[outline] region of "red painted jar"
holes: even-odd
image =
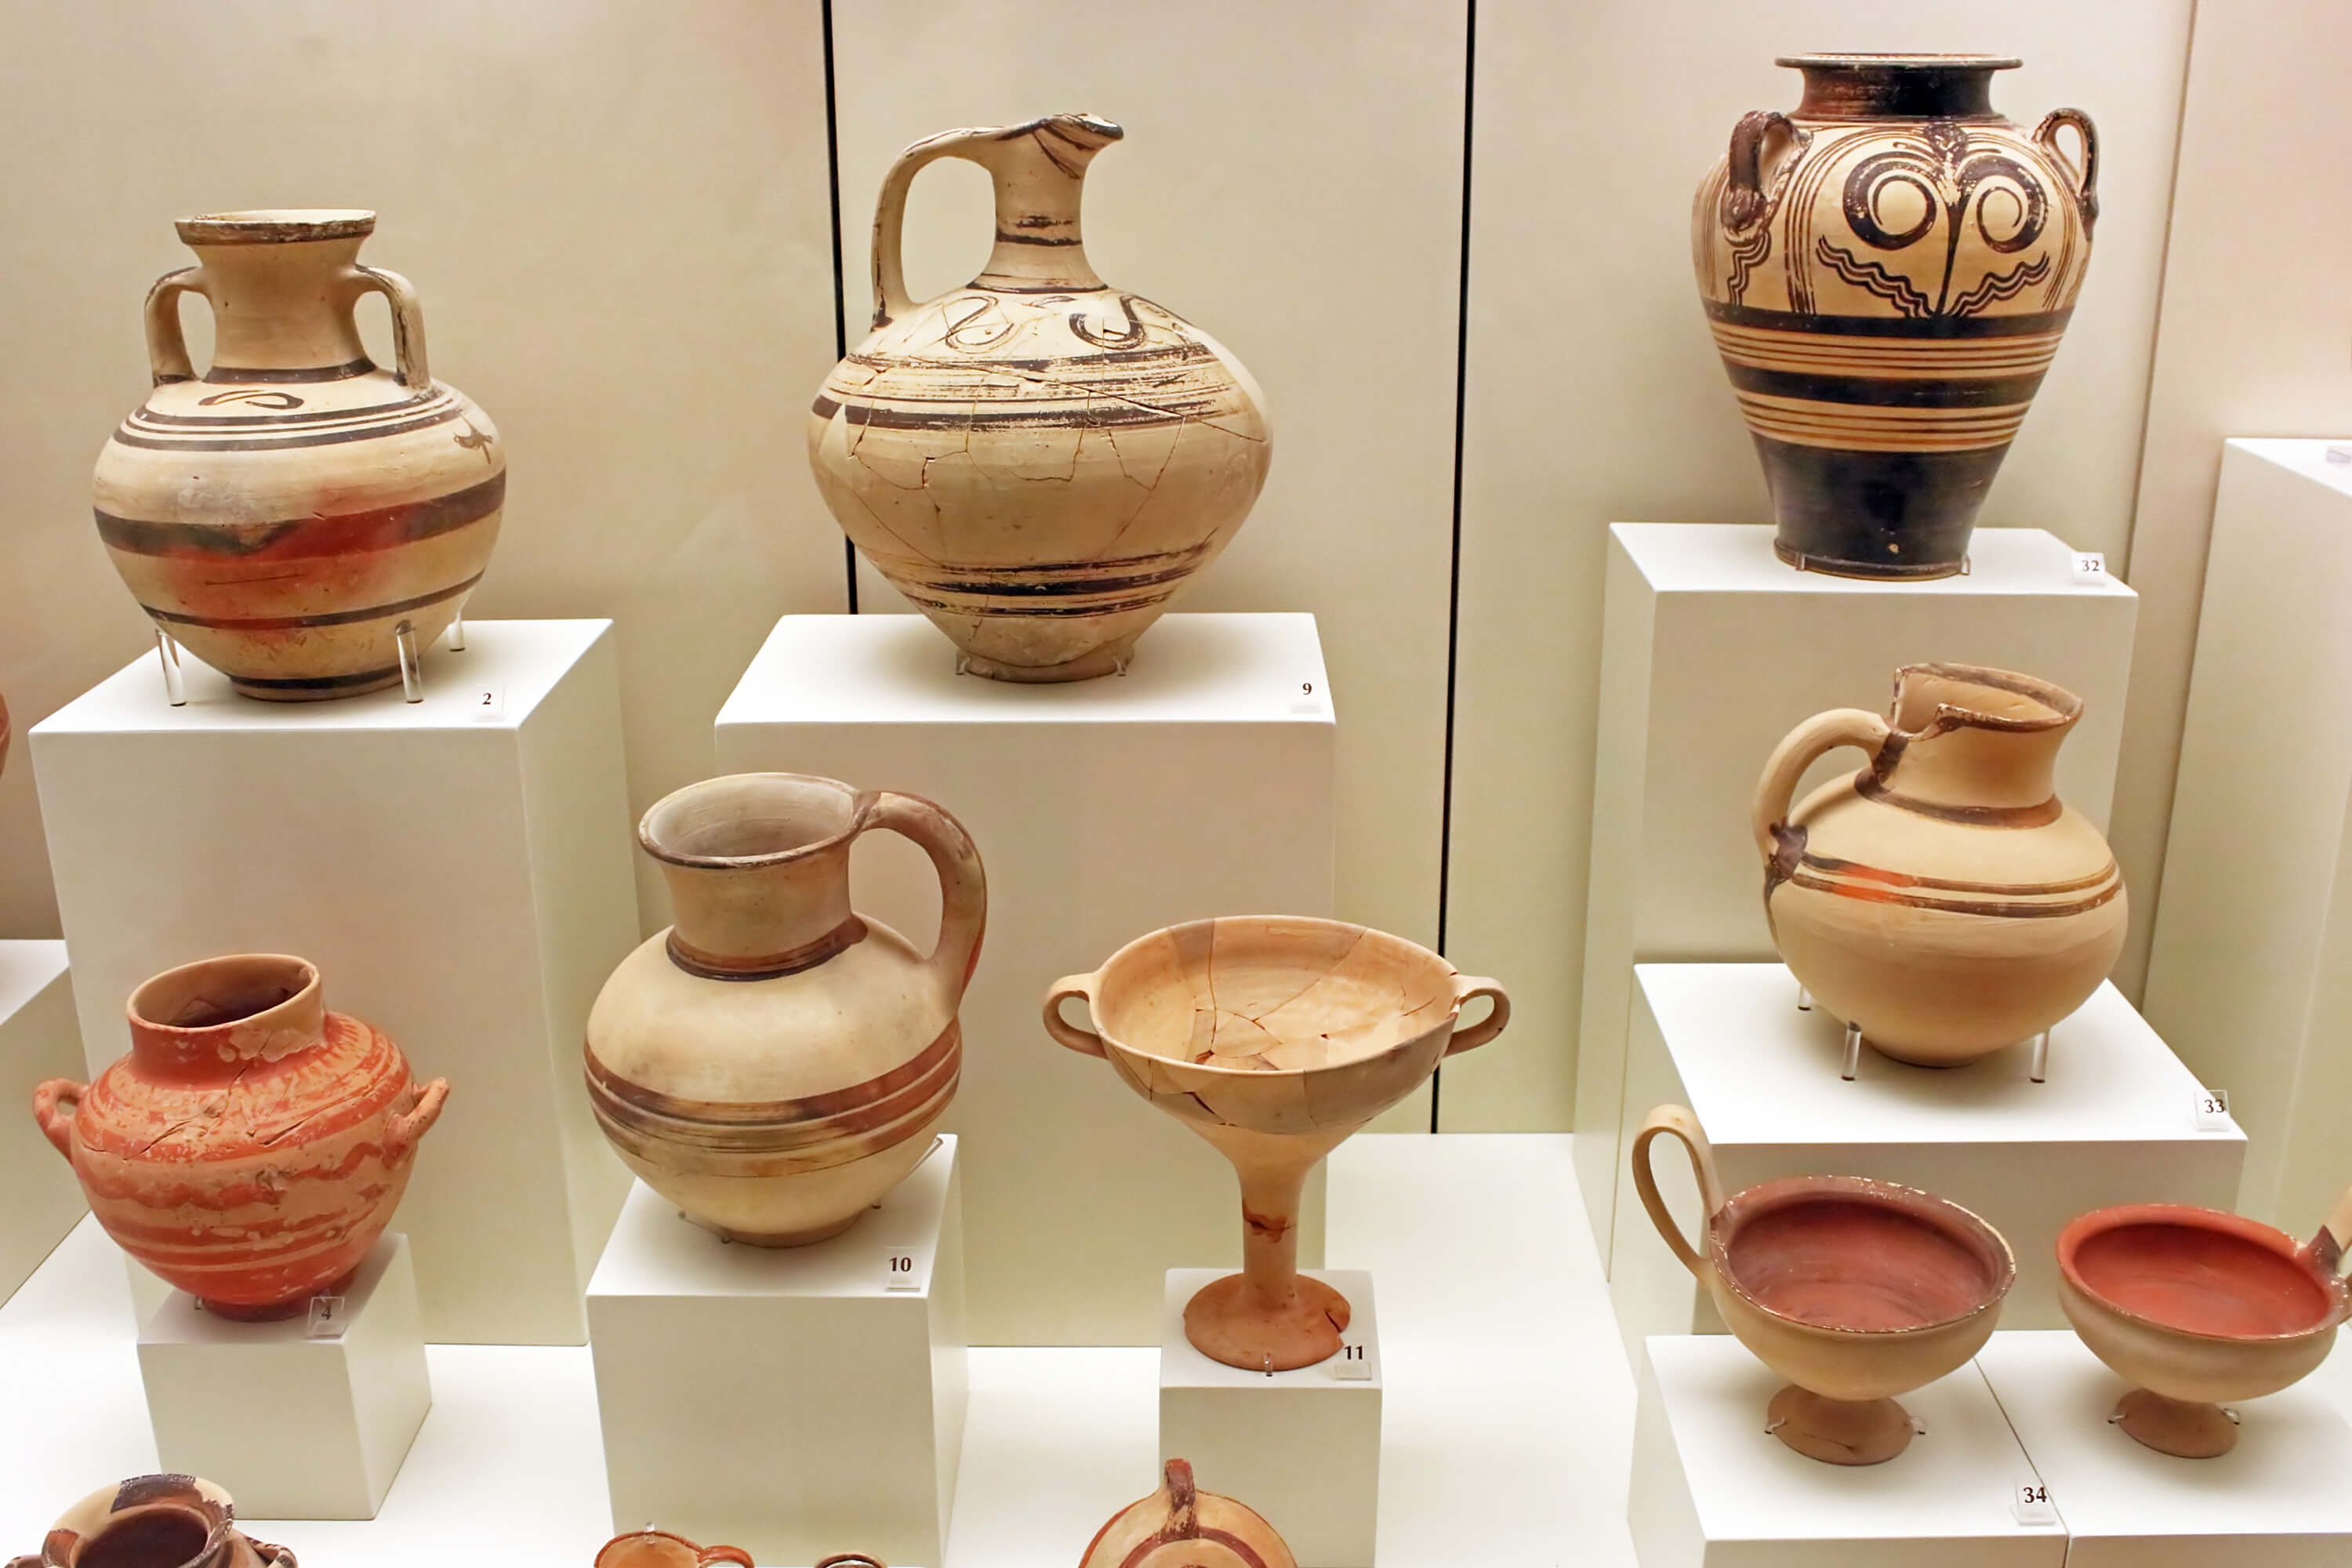
[[[299,957],[236,954],[167,970],[136,989],[127,1005],[133,1048],[89,1085],[52,1079],[35,1090],[34,1113],[46,1136],[71,1163],[100,1226],[139,1262],[223,1317],[252,1321],[292,1315],[314,1294],[331,1293],[355,1271],[388,1223],[408,1180],[417,1142],[439,1115],[448,1089],[445,1079],[416,1084],[397,1045],[370,1024],[324,1009],[319,970]]]

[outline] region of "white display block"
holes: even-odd
[[[958,1140],[946,1135],[908,1176],[842,1236],[806,1247],[771,1249],[725,1242],[693,1224],[641,1182],[635,1184],[588,1289],[588,1315],[613,1521],[617,1532],[660,1521],[745,1549],[763,1563],[809,1563],[852,1543],[891,1563],[940,1564],[953,1501],[968,1395]],[[887,1289],[892,1258],[910,1261],[914,1289]]]
[[[1175,922],[1241,912],[1334,914],[1334,713],[1313,616],[1301,614],[1175,615],[1155,625],[1129,675],[1060,685],[1024,685],[955,675],[952,645],[919,616],[785,616],[717,717],[719,771],[793,770],[930,797],[966,825],[990,872],[988,934],[961,1013],[965,1046],[961,1086],[944,1124],[966,1139],[971,1334],[976,1344],[1153,1344],[1164,1268],[1238,1264],[1240,1234],[1232,1167],[1200,1138],[1139,1100],[1105,1064],[1055,1046],[1039,1023],[1042,994],[1057,976],[1094,970],[1125,942]],[[936,874],[914,847],[877,833],[862,841],[852,868],[855,906],[928,945],[938,922]],[[1322,1173],[1318,1166],[1300,1211],[1302,1264],[1322,1260]]]
[[[2038,1477],[1974,1363],[1900,1399],[1921,1430],[1895,1459],[1867,1467],[1837,1466],[1803,1457],[1767,1433],[1766,1405],[1784,1382],[1728,1336],[1653,1338],[1640,1362],[1628,1517],[1641,1568],[2057,1568],[2069,1563],[2065,1531],[2056,1518],[2022,1523],[2010,1505]]]
[[[1184,1334],[1183,1309],[1198,1290],[1232,1270],[1176,1269],[1167,1272],[1162,1307],[1160,1367],[1160,1456],[1190,1460],[1202,1488],[1239,1497],[1276,1528],[1302,1568],[1372,1568],[1378,1515],[1383,1374],[1370,1272],[1359,1270],[1302,1270],[1339,1289],[1351,1307],[1343,1345],[1361,1348],[1316,1365],[1285,1372],[1252,1373],[1215,1362],[1194,1348]]]
[[[2145,996],[2146,1011],[2194,1070],[2225,1091],[2253,1141],[2241,1199],[2246,1212],[2301,1236],[2314,1227],[2352,1173],[2344,1151],[2340,1110],[2352,1095],[2352,465],[2330,460],[2323,439],[2230,440],[2224,449]]]
[[[202,1310],[188,1293],[173,1289],[142,1322],[138,1342],[139,1363],[162,1469],[201,1476],[230,1490],[243,1516],[257,1519],[373,1519],[432,1405],[416,1283],[406,1237],[393,1233],[379,1238],[342,1297],[320,1299],[332,1317],[313,1325],[310,1314],[265,1323],[231,1321]]]
[[[2340,1568],[2352,1559],[2352,1431],[2340,1411],[2310,1382],[2243,1405],[2236,1447],[2218,1458],[2183,1459],[2147,1449],[2107,1421],[2126,1384],[2095,1359],[2072,1332],[1999,1332],[1980,1354],[1978,1363],[2045,1484],[2072,1539],[2066,1568]]]
[[[2237,1187],[2247,1140],[2224,1116],[2200,1128],[2196,1081],[2110,984],[2052,1031],[2045,1082],[2031,1080],[2031,1046],[2023,1043],[1958,1068],[1916,1068],[1863,1049],[1855,1080],[1842,1080],[1843,1026],[1819,1009],[1798,1010],[1798,986],[1781,964],[1639,964],[1627,1069],[1627,1137],[1654,1104],[1675,1101],[1691,1107],[1712,1144],[1727,1193],[1779,1177],[1812,1173],[1865,1175],[1925,1189],[1973,1210],[2004,1236],[2016,1257],[2018,1278],[2002,1309],[2002,1323],[2023,1328],[2064,1328],[2056,1295],[2055,1237],[2079,1214],[2115,1204],[2164,1202],[2227,1207]],[[1619,1184],[1610,1294],[1631,1355],[1649,1334],[1723,1331],[1710,1299],[1656,1234],[1630,1180]],[[1650,1151],[1662,1189],[1688,1235],[1697,1235],[1700,1204],[1679,1145],[1662,1139]]]
[[[0,1082],[11,1098],[10,1113],[0,1117],[0,1192],[6,1194],[7,1215],[0,1229],[0,1303],[6,1300],[85,1215],[88,1206],[71,1168],[24,1110],[34,1085],[51,1077],[83,1077],[83,1056],[64,942],[52,940],[0,940]]]
[[[363,1018],[393,1036],[418,1074],[450,1079],[448,1108],[421,1148],[397,1221],[413,1245],[427,1337],[437,1342],[575,1343],[585,1338],[579,1295],[628,1181],[590,1117],[579,1065],[586,1013],[605,975],[638,939],[614,638],[606,620],[468,622],[466,651],[427,650],[424,700],[406,704],[399,689],[323,703],[277,704],[236,697],[222,676],[191,659],[184,665],[185,707],[168,707],[153,654],[140,659],[33,728],[29,737],[90,1073],[127,1051],[123,999],[158,971],[222,952],[299,953],[320,966],[328,1007]]]
[[[1898,666],[1937,660],[2016,669],[2054,681],[2084,699],[2085,710],[2059,754],[2057,792],[2102,827],[2107,820],[2122,727],[2137,597],[2110,577],[2078,584],[2067,544],[2042,530],[1979,529],[1973,537],[1970,574],[1926,583],[1866,582],[1793,571],[1773,557],[1769,526],[1616,523],[1609,544],[1575,1121],[1580,1183],[1604,1257],[1619,1175],[1614,1164],[1621,1119],[1646,1109],[1625,1103],[1623,1073],[1634,962],[1767,960],[1776,955],[1763,912],[1761,862],[1748,829],[1753,787],[1772,748],[1800,721],[1835,707],[1885,710]],[[1818,763],[1798,793],[1863,764],[1859,753],[1844,750]]]

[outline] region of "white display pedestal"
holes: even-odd
[[[605,975],[638,939],[613,636],[605,620],[468,622],[467,649],[428,658],[425,700],[409,705],[397,689],[320,703],[275,704],[236,697],[216,671],[187,660],[184,708],[169,707],[152,653],[33,728],[30,742],[90,1072],[127,1051],[123,999],[153,973],[210,955],[247,952],[296,952],[321,969],[327,1006],[366,1019],[398,1041],[417,1074],[451,1079],[449,1106],[420,1151],[398,1220],[413,1245],[427,1337],[436,1342],[579,1343],[585,1336],[579,1295],[628,1180],[590,1118],[579,1066],[586,1013]]]
[[[0,1080],[15,1101],[29,1102],[31,1088],[47,1078],[86,1076],[64,942],[51,940],[0,940]],[[0,1302],[5,1302],[77,1224],[88,1208],[75,1174],[28,1115],[13,1112],[0,1118],[0,1193],[5,1193],[6,1219],[0,1226]]]
[[[2147,1015],[2195,1071],[2223,1090],[2253,1140],[2241,1200],[2246,1212],[2301,1236],[2315,1226],[2352,1171],[2346,1159],[2339,1111],[2352,1094],[2352,622],[2343,611],[2352,594],[2352,465],[2328,461],[2326,440],[2230,440],[2224,450],[2145,999]]]
[[[930,797],[967,826],[991,873],[987,939],[961,1014],[966,1047],[961,1087],[945,1124],[967,1139],[972,1340],[978,1344],[1152,1344],[1164,1269],[1238,1261],[1233,1171],[1203,1141],[1141,1101],[1104,1064],[1055,1047],[1039,1023],[1042,994],[1058,975],[1094,970],[1127,941],[1179,921],[1255,910],[1326,916],[1334,913],[1334,718],[1314,621],[1308,615],[1175,615],[1163,618],[1128,676],[1041,687],[955,676],[953,647],[918,616],[785,616],[717,717],[719,771],[800,771]],[[937,878],[914,847],[877,833],[854,856],[855,906],[928,945],[937,922]],[[1320,1168],[1300,1209],[1302,1263],[1322,1260]]]
[[[2059,755],[2057,792],[2103,827],[2108,814],[2123,717],[2137,598],[2112,579],[2077,586],[2067,545],[2042,530],[1980,529],[1973,537],[1971,574],[1927,583],[1871,583],[1792,571],[1773,557],[1769,526],[1612,524],[1609,552],[1575,1118],[1580,1182],[1603,1256],[1613,1210],[1620,1117],[1643,1112],[1622,1098],[1626,1032],[1635,961],[1762,960],[1775,955],[1763,911],[1761,863],[1748,829],[1754,784],[1773,748],[1792,727],[1821,710],[1851,706],[1884,711],[1897,666],[1937,660],[1987,664],[2050,679],[2083,698],[2086,710]],[[1849,750],[1824,758],[1798,792],[1862,763]]]
[[[2069,1563],[2065,1531],[2053,1515],[2043,1522],[2021,1522],[2010,1504],[2037,1475],[1974,1363],[1900,1399],[1923,1430],[1896,1458],[1871,1467],[1842,1467],[1800,1456],[1766,1432],[1766,1404],[1784,1382],[1728,1336],[1652,1338],[1640,1365],[1628,1516],[1641,1568],[2058,1568]]]
[[[432,1403],[416,1284],[406,1238],[394,1233],[380,1238],[333,1311],[341,1328],[299,1317],[267,1323],[236,1322],[205,1312],[185,1291],[173,1290],[142,1325],[137,1352],[160,1463],[163,1471],[199,1475],[230,1490],[243,1516],[257,1519],[374,1519]]]
[[[689,1222],[644,1184],[635,1184],[588,1289],[587,1305],[614,1530],[662,1522],[748,1550],[762,1563],[808,1563],[853,1543],[889,1563],[941,1563],[968,1405],[958,1141],[949,1137],[847,1233],[805,1247],[773,1249],[726,1243]],[[910,1261],[915,1289],[885,1289],[892,1257]]]
[[[2019,1269],[2000,1321],[2024,1328],[2064,1328],[2055,1292],[2054,1241],[2065,1224],[2093,1207],[2164,1201],[2226,1208],[2237,1185],[2247,1140],[2226,1118],[2200,1129],[2196,1082],[2110,984],[2052,1031],[2045,1082],[2031,1081],[2031,1045],[2021,1044],[1962,1068],[1939,1069],[1903,1065],[1864,1047],[1853,1082],[1840,1079],[1844,1028],[1822,1010],[1798,1011],[1798,986],[1781,964],[1639,964],[1627,1071],[1627,1140],[1654,1104],[1688,1104],[1712,1142],[1727,1193],[1775,1178],[1809,1173],[1861,1174],[1918,1187],[1972,1209],[2006,1237]],[[1631,1355],[1649,1334],[1724,1331],[1708,1296],[1657,1236],[1630,1180],[1619,1184],[1610,1294]],[[1651,1151],[1662,1190],[1689,1235],[1698,1235],[1699,1200],[1679,1146],[1662,1139]]]
[[[1274,1525],[1302,1568],[1372,1568],[1377,1524],[1383,1378],[1370,1272],[1360,1270],[1303,1270],[1339,1289],[1352,1310],[1341,1356],[1317,1365],[1268,1374],[1233,1368],[1200,1353],[1184,1335],[1183,1310],[1194,1293],[1231,1269],[1176,1269],[1167,1272],[1162,1309],[1160,1366],[1160,1456],[1191,1460],[1202,1488],[1237,1496]]]
[[[2066,1568],[2340,1568],[2352,1559],[2352,1426],[2312,1382],[2244,1404],[2236,1447],[2216,1459],[2182,1459],[2147,1449],[2107,1421],[2126,1384],[2095,1359],[2072,1332],[2001,1332],[1981,1352],[1978,1363],[2073,1537]]]

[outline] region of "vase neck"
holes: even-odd
[[[226,1081],[261,1063],[274,1062],[320,1044],[324,1036],[323,992],[317,969],[303,960],[286,955],[251,954],[210,959],[163,973],[137,988],[127,1004],[133,1060],[147,1076],[194,1084]]]
[[[1800,69],[1804,79],[1803,96],[1795,116],[1800,119],[1995,119],[1990,99],[1992,73],[2020,65],[2017,59],[1993,57],[1916,55],[1788,56],[1776,63]]]
[[[802,775],[767,773],[726,776],[689,786],[656,804],[640,826],[640,843],[660,862],[672,900],[674,921],[667,945],[671,961],[690,973],[724,979],[762,979],[811,968],[863,938],[866,930],[850,907],[849,851],[866,813],[864,796],[839,782]]]
[[[1097,122],[1085,116],[1057,115],[1014,129],[972,150],[972,156],[989,170],[994,189],[995,241],[987,267],[973,281],[975,287],[1024,290],[1095,289],[1105,286],[1085,255],[1080,222],[1084,179],[1093,158],[1116,137],[1096,130]]]
[[[1953,809],[2007,811],[2045,806],[2053,801],[2056,754],[2082,712],[2079,698],[2048,683],[2000,671],[1953,666],[1907,668],[1899,678],[1892,721],[1899,741],[1882,753],[1878,782],[1906,799]]]
[[[358,209],[271,209],[210,214],[178,220],[176,232],[198,257],[202,276],[198,286],[212,306],[215,321],[214,369],[206,380],[236,381],[240,371],[362,373],[372,368],[352,316],[354,304],[366,287],[357,264],[358,250],[373,230],[374,214]]]

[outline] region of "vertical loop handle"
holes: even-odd
[[[1810,142],[1810,133],[1796,126],[1787,115],[1776,110],[1758,110],[1744,115],[1735,125],[1728,142],[1727,181],[1722,198],[1721,218],[1726,228],[1736,231],[1747,228],[1765,215],[1770,205],[1762,187],[1761,169],[1765,142],[1775,130],[1785,133],[1799,149]]]
[[[877,828],[896,832],[914,842],[927,853],[939,877],[942,900],[939,940],[927,963],[951,1007],[958,1004],[974,969],[984,933],[987,904],[985,872],[976,847],[960,821],[937,805],[919,796],[884,791],[873,793],[861,831]]]
[[[1797,784],[1812,763],[1828,752],[1848,744],[1866,751],[1875,761],[1894,733],[1891,725],[1879,715],[1858,709],[1838,709],[1817,714],[1794,728],[1776,747],[1759,779],[1752,803],[1751,827],[1757,843],[1769,865],[1778,854]]]
[[[2099,211],[2096,185],[2098,164],[2098,146],[2094,124],[2086,113],[2075,108],[2060,108],[2048,113],[2037,127],[2032,139],[2063,166],[2072,168],[2072,162],[2058,148],[2054,135],[2061,127],[2072,126],[2079,137],[2082,150],[2081,174],[2076,195],[2086,227],[2095,224]]]
[[[144,326],[153,385],[194,380],[196,375],[187,352],[179,312],[179,296],[184,293],[206,294],[202,267],[191,266],[163,276],[152,286],[144,305]]]
[[[421,303],[412,285],[400,274],[363,265],[353,265],[353,277],[362,289],[383,293],[391,308],[397,377],[401,384],[421,395],[432,387]]]
[[[902,238],[905,204],[913,181],[921,169],[942,157],[962,157],[995,171],[971,149],[1000,139],[1004,133],[1001,128],[966,128],[946,132],[915,142],[904,150],[888,171],[878,194],[873,232],[871,265],[876,304],[872,326],[875,330],[912,311],[915,303],[907,293],[903,272]]]
[[[1702,1205],[1700,1247],[1704,1247],[1706,1227],[1727,1202],[1709,1144],[1693,1112],[1684,1106],[1670,1104],[1654,1108],[1631,1145],[1631,1163],[1638,1194],[1654,1224],[1675,1255],[1694,1275],[1704,1278],[1707,1266],[1704,1256],[1681,1231],[1657,1188],[1649,1146],[1661,1132],[1671,1134],[1684,1143],[1700,1190]]]

